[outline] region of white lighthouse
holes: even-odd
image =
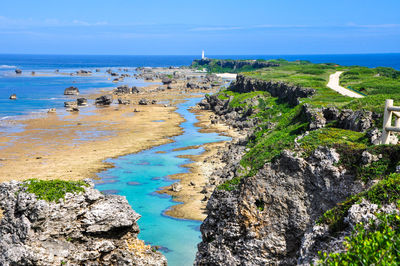
[[[203,49],[202,52],[202,59],[205,59],[205,53]]]

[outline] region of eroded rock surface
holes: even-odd
[[[196,265],[247,265],[296,264],[303,235],[320,215],[350,195],[361,191],[364,187],[360,182],[356,182],[352,176],[347,174],[346,170],[339,168],[335,165],[339,160],[339,154],[333,149],[319,148],[307,159],[298,157],[290,151],[283,152],[280,159],[274,163],[265,165],[255,176],[244,179],[238,188],[231,191],[220,190],[216,189],[209,200],[207,207],[209,214],[201,227],[203,240],[200,244],[196,259]]]
[[[67,193],[65,199],[57,203],[38,200],[34,194],[24,192],[20,182],[11,181],[7,183],[0,183],[0,208],[2,212],[0,223],[0,265],[135,265],[166,265],[166,259],[161,253],[153,251],[151,247],[146,245],[136,237],[140,231],[136,221],[141,217],[130,206],[125,197],[113,195],[105,195],[94,189],[92,183],[83,193],[77,194]]]

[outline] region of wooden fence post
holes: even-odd
[[[387,99],[385,105],[384,115],[383,126],[382,136],[381,140],[381,144],[389,144],[390,136],[390,131],[387,131],[386,129],[387,127],[391,127],[392,119],[392,112],[387,109],[393,106],[393,100],[391,99]]]

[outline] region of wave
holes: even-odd
[[[16,66],[10,65],[0,65],[0,69],[9,69],[18,68]]]

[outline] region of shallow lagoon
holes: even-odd
[[[176,181],[170,180],[167,176],[174,174],[188,172],[188,169],[180,166],[192,162],[188,159],[177,157],[181,155],[193,155],[203,153],[203,148],[174,151],[176,149],[199,145],[206,143],[228,140],[231,138],[213,133],[200,133],[194,124],[198,122],[194,114],[188,111],[189,107],[194,106],[200,98],[192,98],[183,103],[178,105],[178,112],[187,120],[181,124],[184,133],[173,138],[174,142],[137,153],[108,160],[116,166],[99,174],[100,180],[96,186],[100,191],[126,196],[135,211],[143,216],[138,222],[141,230],[139,238],[153,245],[161,246],[160,250],[167,257],[169,265],[192,265],[200,238],[199,227],[201,223],[196,221],[177,219],[164,215],[165,211],[177,203],[172,201],[171,196],[157,193],[160,187],[167,186]]]

